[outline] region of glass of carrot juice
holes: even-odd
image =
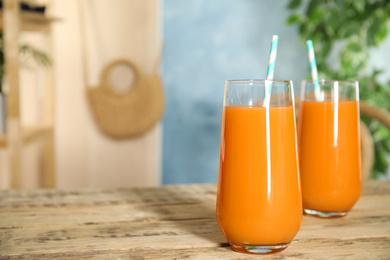
[[[320,217],[340,217],[345,216],[359,199],[362,187],[360,163],[359,104],[358,81],[344,81],[326,80],[320,81],[318,87],[310,80],[304,80],[302,83],[300,108],[298,120],[298,141],[303,204],[304,214]]]
[[[276,252],[285,249],[293,239],[300,228],[302,217],[302,203],[299,174],[298,153],[297,149],[293,81],[285,80],[230,80],[225,82],[223,111],[222,118],[219,172],[216,215],[220,229],[232,247],[235,251],[260,254]],[[267,102],[264,94],[266,88],[272,89]]]

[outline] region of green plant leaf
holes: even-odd
[[[316,8],[308,14],[309,21],[313,24],[316,24],[323,19],[323,9],[321,7],[317,7],[319,8]]]
[[[384,41],[387,35],[388,29],[385,22],[383,23],[379,26],[378,33],[376,40],[376,44],[378,45],[383,41]]]
[[[388,129],[382,125],[379,125],[379,126],[375,132],[373,136],[374,139],[378,142],[383,141],[389,138],[390,138],[390,135]]]
[[[318,6],[319,8],[322,2],[322,0],[310,0],[306,10],[306,15],[309,17],[314,13],[317,8]]]
[[[24,44],[19,47],[19,50],[21,58],[31,58],[39,64],[37,65],[49,66],[51,65],[51,61],[49,57],[43,52],[29,45],[25,44]],[[4,31],[0,30],[0,92],[2,92],[2,88],[3,84],[2,84],[5,73],[4,65],[5,61],[4,56],[4,43],[3,32]],[[28,64],[24,63],[21,64],[28,67]]]
[[[335,16],[328,13],[325,17],[324,15],[324,27],[328,37],[333,38],[336,34],[337,31],[340,27],[340,25],[338,17],[335,17]]]
[[[386,21],[385,21],[379,17],[375,17],[372,23],[367,32],[367,40],[368,46],[378,46],[385,38],[387,34],[387,26]]]
[[[291,0],[288,5],[287,7],[290,9],[295,9],[301,5],[302,0]]]
[[[308,38],[307,35],[308,29],[308,25],[304,23],[301,23],[299,27],[299,31],[301,35],[302,40],[303,39]]]
[[[358,42],[351,42],[345,47],[351,52],[356,52],[358,53],[362,51],[363,49],[362,45]]]
[[[359,22],[355,21],[351,21],[349,22],[342,25],[344,26],[340,26],[339,33],[339,37],[342,38],[347,38],[354,35],[358,35],[361,27],[361,25]]]
[[[390,154],[390,138],[386,139],[383,141],[383,148],[386,152],[386,153]]]
[[[286,22],[286,23],[290,25],[291,24],[297,23],[302,21],[303,19],[301,15],[297,14],[293,14],[289,16]]]
[[[379,173],[386,173],[388,167],[387,154],[380,143],[376,143],[375,148],[376,153],[375,154],[375,162],[376,168]]]
[[[366,0],[354,0],[353,2],[352,0],[352,5],[359,14],[362,14],[363,13],[365,8]]]
[[[30,56],[40,65],[47,66],[51,65],[51,61],[50,59],[44,52],[37,49],[29,45],[28,45],[25,44],[20,47],[20,52],[22,56]]]

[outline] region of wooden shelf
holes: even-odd
[[[22,134],[23,142],[24,144],[28,144],[30,142],[45,136],[46,135],[52,132],[53,128],[54,127],[48,126],[27,126],[22,129]]]
[[[34,12],[25,11],[21,11],[20,14],[20,30],[23,31],[48,31],[51,23],[57,21],[61,20],[60,19],[46,16],[46,15]],[[0,29],[3,29],[3,12],[1,9],[0,14]]]
[[[5,73],[7,76],[5,80],[9,88],[7,94],[7,133],[0,136],[0,147],[4,147],[7,149],[10,173],[10,188],[22,188],[22,175],[21,171],[22,151],[24,145],[35,140],[42,139],[44,142],[42,154],[44,158],[41,177],[43,187],[47,188],[51,188],[55,187],[54,159],[54,153],[53,108],[53,81],[52,70],[47,76],[45,82],[45,90],[47,94],[43,101],[43,107],[42,124],[31,126],[25,126],[21,125],[20,97],[19,64],[19,40],[20,32],[27,31],[41,33],[44,37],[48,44],[47,49],[51,54],[51,23],[60,19],[53,18],[41,13],[19,10],[20,0],[2,0],[2,9],[0,9],[0,28],[4,34],[4,49]]]
[[[53,128],[50,126],[42,126],[37,125],[33,126],[28,126],[22,127],[22,140],[23,144],[27,144],[33,141],[45,136],[53,131]],[[7,147],[7,140],[6,135],[2,134],[1,136],[0,134],[0,147],[4,148]]]
[[[5,135],[4,134],[0,134],[0,148],[4,148],[7,147],[7,139]]]

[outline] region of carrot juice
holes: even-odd
[[[257,245],[276,245],[287,244],[292,241],[300,227],[302,216],[302,204],[298,168],[294,113],[292,106],[274,107],[269,107],[269,139],[267,143],[266,120],[266,107],[234,106],[224,106],[222,118],[221,143],[217,203],[217,219],[220,229],[232,246]],[[270,168],[266,162],[270,161]]]
[[[359,199],[361,192],[360,157],[359,128],[359,109],[358,102],[353,100],[341,101],[337,103],[330,101],[319,102],[315,101],[302,101],[300,107],[298,132],[300,163],[301,182],[302,188],[303,206],[306,213],[312,211],[325,212],[339,212],[341,213],[349,211]]]

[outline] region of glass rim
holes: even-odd
[[[240,84],[238,83],[249,82],[255,82],[257,83],[269,81],[283,83],[292,83],[292,80],[273,79],[235,79],[233,80],[226,80],[225,83]]]
[[[356,80],[340,80],[323,79],[319,80],[320,85],[322,83],[333,83],[338,82],[343,83],[356,84],[360,83]],[[308,82],[313,83],[313,80],[311,79],[304,79],[303,78],[302,83]]]

